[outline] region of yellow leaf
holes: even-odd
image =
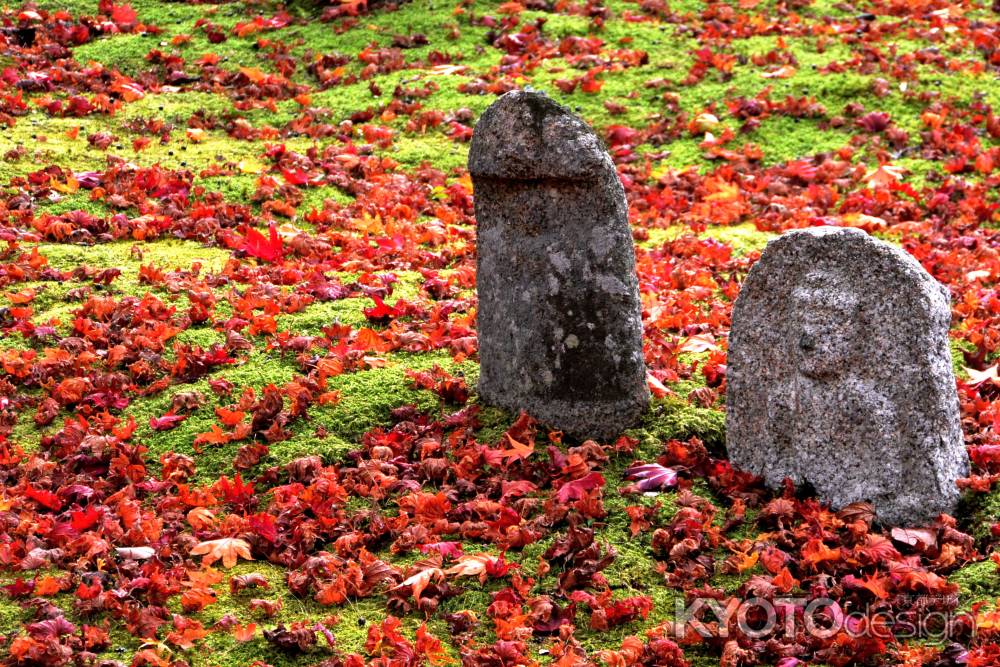
[[[69,176],[65,184],[60,182],[53,178],[50,179],[50,187],[59,192],[66,194],[71,194],[76,192],[79,188],[79,182],[73,176]]]

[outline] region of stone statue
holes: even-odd
[[[481,372],[478,390],[483,401],[515,411],[524,410],[551,426],[578,437],[612,438],[629,426],[645,411],[649,397],[642,351],[641,307],[624,190],[613,163],[598,136],[580,119],[542,93],[515,91],[502,96],[484,112],[475,129],[468,162],[474,186],[478,257],[477,290],[479,298],[477,320]]]
[[[913,524],[953,510],[958,497],[957,479],[967,474],[967,456],[960,427],[957,396],[948,342],[950,295],[911,256],[854,228],[816,228],[789,232],[769,244],[747,278],[734,307],[727,373],[727,447],[732,461],[776,486],[786,478],[813,485],[819,496],[836,508],[858,501],[872,502],[880,519],[890,523]]]

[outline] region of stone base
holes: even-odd
[[[534,401],[513,395],[501,388],[491,388],[481,382],[478,388],[480,399],[485,404],[502,408],[516,414],[523,408],[530,415],[549,427],[560,430],[571,437],[582,440],[588,439],[609,440],[617,438],[623,430],[637,424],[648,407],[649,397],[648,392],[640,396],[627,397],[612,401],[585,402],[547,399]]]

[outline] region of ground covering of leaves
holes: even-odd
[[[0,9],[0,598],[0,657],[8,665],[444,665],[766,666],[885,664],[981,667],[1000,664],[1000,580],[992,554],[1000,532],[1000,380],[998,376],[1000,120],[1000,7],[987,1],[672,0],[348,1],[328,5],[48,0]],[[904,247],[953,292],[953,343],[965,432],[974,465],[961,511],[914,532],[875,525],[863,505],[832,514],[801,489],[774,494],[729,466],[722,451],[726,337],[732,300],[767,239],[788,228],[825,224],[858,226]],[[528,419],[479,405],[476,398],[475,235],[470,182],[463,168],[474,121],[497,94],[528,84],[587,117],[608,143],[628,192],[644,309],[646,358],[656,399],[642,424],[614,442],[572,442]],[[702,596],[730,602],[788,595],[835,598],[844,612],[867,607],[912,620],[936,612],[968,612],[948,622],[946,641],[848,632],[754,637],[734,627],[678,638],[671,625],[676,603]]]

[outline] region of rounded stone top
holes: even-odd
[[[470,148],[468,168],[472,176],[516,180],[556,179],[577,180],[595,179],[615,169],[602,142],[586,123],[568,109],[540,92],[512,91],[501,96],[483,114],[476,125]]]
[[[912,255],[855,227],[815,227],[789,231],[769,243],[746,277],[733,309],[729,354],[731,367],[738,371],[741,364],[759,365],[765,374],[780,374],[794,358],[799,359],[825,352],[828,359],[819,365],[835,367],[855,362],[869,378],[884,383],[921,384],[928,357],[920,352],[934,346],[946,333],[951,320],[950,295],[946,287],[933,278]],[[802,340],[800,329],[814,330],[805,349],[796,348]]]
[[[762,255],[759,269],[751,271],[748,281],[753,287],[769,265],[790,265],[781,271],[770,270],[770,276],[787,285],[793,272],[790,268],[807,269],[811,272],[825,271],[829,274],[840,274],[875,291],[884,290],[893,295],[901,291],[918,290],[934,301],[934,305],[948,313],[951,296],[947,288],[932,277],[913,256],[902,249],[880,240],[857,228],[829,226],[791,230],[770,241]],[[897,280],[888,287],[879,287],[886,284],[890,274]]]

